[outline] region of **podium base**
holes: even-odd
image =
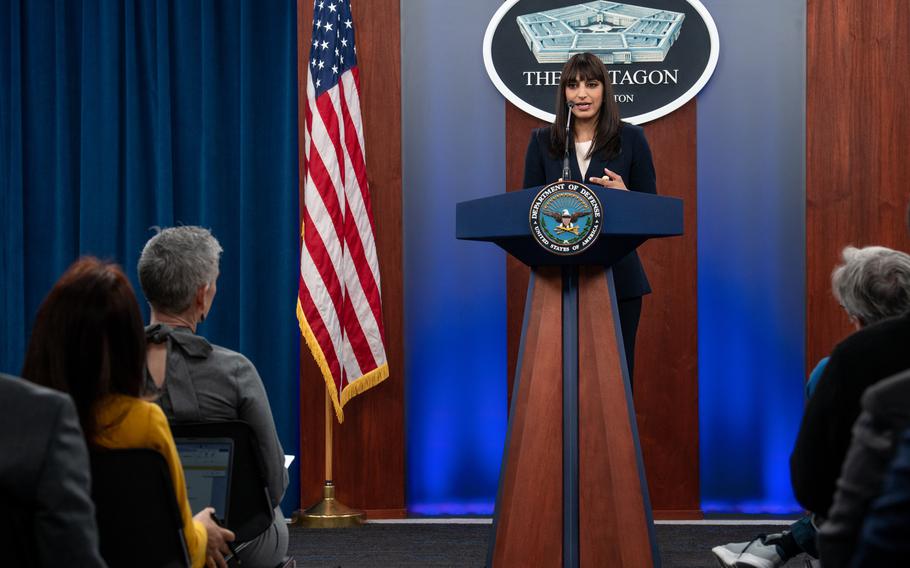
[[[645,473],[638,440],[636,417],[629,387],[612,270],[601,266],[559,267],[534,267],[528,291],[518,368],[516,372],[505,452],[487,561],[490,567],[537,566],[636,568],[660,568],[660,557],[654,534]],[[561,330],[561,343],[555,336]]]
[[[297,511],[292,525],[310,528],[338,528],[357,527],[366,521],[365,512],[350,508],[335,499],[335,486],[330,482],[326,482],[324,489],[324,496],[322,500],[304,511]]]

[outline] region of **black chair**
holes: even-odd
[[[34,507],[20,505],[15,495],[7,495],[4,491],[0,490],[0,542],[0,547],[3,551],[4,562],[8,562],[10,566],[26,566],[34,563],[37,556],[37,546],[34,533]]]
[[[264,466],[254,432],[246,422],[238,421],[177,423],[170,426],[175,440],[183,438],[230,438],[233,442],[233,454],[226,526],[235,533],[235,543],[242,543],[253,539],[269,528],[273,520],[273,509],[268,493]]]
[[[92,497],[95,503],[101,555],[111,568],[125,567],[150,568],[189,568],[190,563],[183,532],[183,523],[166,460],[159,452],[148,449],[123,449],[119,450],[95,450],[90,453],[92,480]]]

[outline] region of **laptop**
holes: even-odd
[[[175,438],[176,447],[183,467],[189,502],[193,516],[206,507],[212,506],[220,520],[227,524],[229,515],[229,500],[231,480],[231,469],[233,457],[233,441],[228,438]]]

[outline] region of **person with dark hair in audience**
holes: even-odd
[[[0,512],[0,546],[4,565],[45,567],[74,566],[89,568],[102,568],[106,566],[99,553],[94,507],[91,498],[90,470],[87,450],[76,411],[70,398],[64,394],[0,373]]]
[[[834,494],[835,483],[850,441],[850,429],[858,414],[860,397],[867,386],[910,366],[910,350],[892,354],[895,345],[910,338],[910,255],[883,247],[847,247],[842,252],[843,261],[832,273],[833,294],[858,330],[836,347],[830,358],[823,359],[811,374],[806,390],[809,401],[791,461],[791,478],[797,498],[811,514],[803,516],[782,533],[762,535],[749,542],[731,543],[711,550],[722,566],[774,568],[784,565],[789,559],[803,552],[817,558],[816,536],[818,521],[813,521],[813,515],[826,516]],[[876,360],[866,363],[867,356]]]
[[[139,281],[151,309],[151,323],[146,329],[148,374],[145,391],[157,395],[157,401],[171,422],[205,422],[239,420],[248,423],[255,434],[263,460],[269,496],[274,509],[272,525],[238,554],[242,563],[250,568],[275,566],[284,559],[288,548],[288,529],[279,505],[288,483],[283,450],[279,441],[263,383],[253,364],[241,354],[213,344],[196,333],[198,324],[206,319],[215,297],[222,248],[209,230],[195,226],[181,226],[163,229],[146,243],[138,263]]]
[[[69,394],[74,402],[83,434],[88,446],[111,449],[146,448],[160,452],[167,462],[183,521],[185,539],[193,567],[209,566],[226,566],[223,555],[229,552],[226,542],[234,539],[233,533],[217,526],[212,518],[213,510],[209,507],[193,517],[190,511],[183,471],[166,418],[158,406],[140,398],[144,381],[145,343],[139,306],[128,280],[117,266],[91,258],[83,258],[73,264],[57,282],[39,308],[27,350],[22,375],[31,382]]]

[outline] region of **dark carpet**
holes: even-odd
[[[297,566],[326,568],[341,567],[481,567],[485,565],[487,543],[491,525],[419,524],[368,524],[361,528],[323,530],[292,527],[290,533],[290,553],[296,558]],[[664,568],[717,568],[711,549],[718,544],[749,540],[761,533],[778,532],[787,525],[656,525],[656,532]],[[802,568],[804,555],[786,563],[786,568]]]

